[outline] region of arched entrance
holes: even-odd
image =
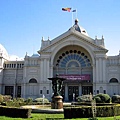
[[[74,46],[70,45],[65,47],[60,50],[59,50],[54,59],[54,64],[53,73],[54,77],[58,72],[59,76],[60,77],[65,78],[68,80],[64,81],[64,85],[62,93],[64,96],[65,100],[71,101],[75,100],[78,96],[84,94],[88,94],[92,93],[92,81],[93,76],[92,60],[89,53],[83,48],[79,46]],[[75,96],[75,99],[74,98]]]

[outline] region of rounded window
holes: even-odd
[[[115,78],[111,78],[113,79],[110,79],[109,83],[118,83],[118,80]]]
[[[34,78],[33,78],[29,80],[29,83],[37,83],[37,80]]]

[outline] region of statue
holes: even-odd
[[[51,78],[47,78],[52,81],[52,88],[54,93],[52,97],[51,108],[54,109],[59,109],[63,108],[63,104],[62,100],[63,96],[62,98],[61,93],[63,82],[63,80],[67,80],[66,79],[58,77],[58,74],[56,74],[56,77]]]
[[[52,80],[52,87],[54,94],[53,96],[60,96],[61,94],[61,93],[63,82],[64,81],[59,78],[58,79],[58,75],[56,75],[56,80]]]

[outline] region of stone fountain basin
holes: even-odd
[[[63,113],[64,112],[63,109],[51,109],[51,106],[47,105],[26,105],[24,106],[19,107],[22,108],[27,108],[28,110],[28,108],[32,109],[32,113],[48,113],[52,114],[59,113]]]
[[[32,113],[48,113],[52,114],[57,113],[62,113],[65,111],[62,109],[51,109],[51,106],[49,105],[24,105],[26,106],[21,106],[21,108],[28,108],[32,109]],[[71,103],[63,103],[63,106],[67,106],[71,105]]]

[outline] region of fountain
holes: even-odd
[[[43,97],[42,101],[43,109],[44,107],[44,101],[45,97],[43,93],[43,95],[42,99]]]
[[[52,88],[54,93],[52,97],[51,108],[52,109],[62,109],[63,107],[63,102],[62,101],[63,97],[61,96],[61,92],[64,79],[65,81],[66,79],[58,77],[58,74],[56,74],[56,77],[51,78],[47,78],[52,81]]]

